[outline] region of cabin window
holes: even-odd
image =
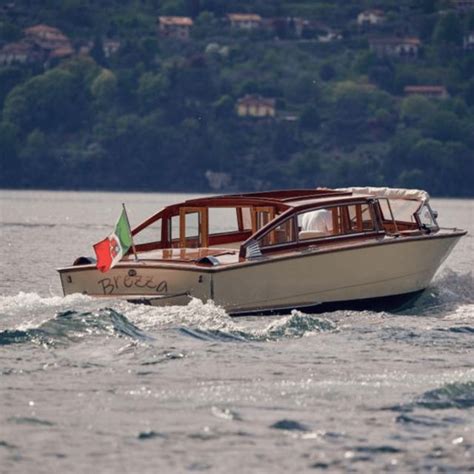
[[[320,209],[312,210],[298,214],[298,220],[299,240],[305,240],[334,235],[338,234],[339,224],[339,215],[338,208],[324,208]]]
[[[161,218],[156,221],[143,229],[133,236],[134,243],[138,245],[141,244],[150,243],[161,242],[162,232],[161,234],[162,226],[162,220]]]
[[[237,232],[239,231],[237,216],[237,212],[236,208],[209,208],[209,234],[215,234]]]
[[[438,225],[429,206],[427,205],[423,205],[421,209],[419,210],[418,215],[420,223],[423,227],[430,229],[438,229]]]
[[[185,239],[192,238],[198,238],[199,234],[199,213],[197,212],[185,213]]]
[[[170,228],[170,238],[172,242],[179,242],[180,236],[179,215],[175,215],[170,219],[171,223]]]
[[[382,214],[383,219],[387,221],[392,221],[392,215],[390,211],[390,207],[393,213],[393,217],[397,222],[416,223],[415,219],[414,214],[419,206],[419,201],[400,199],[379,199],[379,203]]]
[[[243,207],[241,208],[242,216],[242,225],[243,229],[241,230],[252,230],[252,212],[250,207]]]
[[[208,209],[203,207],[183,207],[179,209],[179,216],[174,216],[173,215],[171,224],[172,226],[171,233],[173,240],[172,245],[176,246],[177,243],[180,248],[185,248],[206,247],[208,244]],[[175,217],[177,217],[178,222],[175,221]]]
[[[264,247],[275,245],[279,245],[293,242],[296,240],[295,233],[294,218],[289,218],[275,227],[258,240],[259,246]]]
[[[275,215],[274,208],[270,207],[256,207],[254,210],[254,232],[262,228],[267,225],[270,221],[274,219]]]
[[[311,210],[298,214],[298,240],[305,240],[351,234],[375,231],[375,225],[370,207],[368,203],[358,203],[349,205],[333,206],[326,208]]]
[[[349,216],[346,232],[361,232],[374,231],[375,227],[370,208],[368,204],[356,204],[347,206],[348,218]]]

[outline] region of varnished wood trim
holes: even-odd
[[[385,240],[371,240],[370,243],[363,243],[354,246],[325,249],[320,248],[311,253],[304,253],[288,255],[283,255],[273,258],[265,258],[257,260],[250,260],[221,266],[211,267],[199,267],[194,263],[186,264],[182,262],[162,262],[155,264],[147,264],[143,261],[124,263],[119,263],[115,268],[171,269],[205,273],[215,273],[235,270],[240,268],[258,265],[263,265],[282,261],[292,259],[306,258],[310,255],[318,255],[357,250],[370,247],[389,245],[397,245],[417,241],[460,238],[468,233],[464,230],[459,230],[447,235],[425,234],[421,236],[415,236],[392,238]],[[83,271],[87,269],[96,270],[95,264],[86,265],[66,267],[57,269],[58,273],[66,273],[70,272]]]

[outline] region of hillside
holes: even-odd
[[[0,6],[0,186],[6,188],[100,189],[169,191],[222,191],[315,186],[380,185],[423,188],[439,196],[474,196],[474,0],[452,1],[417,0],[341,1],[296,0],[254,1],[194,0],[139,0],[123,2],[116,0],[18,0]]]

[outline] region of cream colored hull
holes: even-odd
[[[155,305],[185,304],[190,300],[187,295],[206,301],[210,299],[232,313],[298,307],[352,300],[359,300],[406,294],[425,289],[442,263],[459,239],[460,235],[418,239],[385,239],[384,243],[377,242],[329,251],[308,251],[281,257],[255,260],[226,267],[203,268],[160,264],[151,265],[144,262],[120,264],[105,275],[90,266],[66,268],[60,270],[64,293],[85,293],[97,296],[144,300]]]
[[[307,254],[298,258],[270,262],[252,267],[245,267],[233,272],[227,271],[216,275],[214,284],[215,302],[232,312],[241,312],[259,308],[311,306],[326,303],[377,298],[410,293],[426,289],[437,270],[454,246],[458,238],[403,241],[387,245],[374,244],[369,246],[319,254]]]

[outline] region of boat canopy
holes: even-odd
[[[336,191],[349,192],[355,194],[371,195],[377,197],[391,199],[400,199],[415,200],[425,202],[429,201],[430,197],[428,193],[424,190],[399,188],[377,187],[348,187],[346,188],[337,188]]]

